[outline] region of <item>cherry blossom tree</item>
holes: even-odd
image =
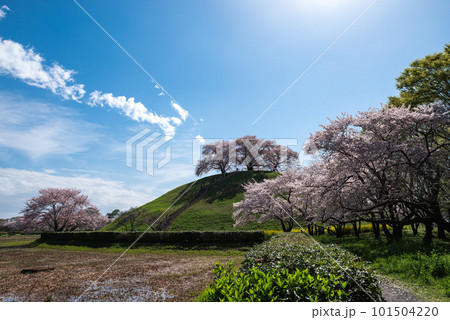
[[[298,153],[286,146],[277,145],[273,140],[260,139],[253,135],[248,135],[228,142],[222,141],[206,144],[202,148],[202,159],[198,161],[195,172],[199,176],[207,173],[213,170],[217,170],[224,174],[232,168],[241,169],[249,171],[257,170],[278,171],[286,170],[295,166],[298,158]]]
[[[248,135],[243,137],[236,139],[235,143],[236,145],[236,161],[239,166],[244,166],[248,171],[252,171],[256,169],[268,169],[269,164],[266,160],[266,157],[274,146],[274,141],[270,140],[260,139],[253,135]]]
[[[295,166],[299,157],[299,153],[286,146],[279,145],[275,144],[271,144],[268,148],[264,149],[263,158],[265,162],[268,169],[274,171],[282,171],[287,170]]]
[[[294,171],[289,171],[272,180],[250,184],[245,187],[244,200],[236,204],[233,217],[238,225],[251,221],[260,222],[275,218],[282,223],[283,230],[288,231],[292,229],[292,221],[297,218],[302,218],[308,224],[333,226],[333,230],[339,235],[346,223],[352,223],[357,236],[357,223],[363,221],[371,222],[377,239],[381,229],[388,239],[397,241],[401,239],[404,226],[422,224],[426,226],[425,243],[431,242],[433,225],[437,225],[439,238],[446,238],[446,232],[450,232],[449,206],[450,146],[450,113],[446,105],[437,103],[412,109],[406,107],[398,108],[383,107],[352,115],[344,115],[334,120],[312,135],[304,149],[308,153],[315,152],[316,161],[310,166]]]
[[[279,222],[284,232],[290,232],[296,223],[302,220],[308,211],[310,201],[308,193],[303,192],[302,183],[304,173],[299,170],[290,170],[283,173],[274,179],[267,179],[259,183],[256,182],[245,185],[245,192],[243,200],[234,204],[234,212],[232,217],[235,221],[234,226],[244,225],[250,222],[255,222],[260,223],[271,220],[275,220]]]
[[[25,208],[20,212],[24,215],[13,222],[16,229],[27,231],[36,231],[51,230],[55,232],[81,230],[96,230],[101,228],[106,225],[110,220],[101,214],[98,209],[90,203],[87,196],[82,194],[80,190],[69,188],[47,188],[39,190],[39,195],[30,199],[25,202]]]
[[[450,233],[450,224],[443,215],[449,208],[441,200],[449,169],[448,163],[450,142],[449,135],[450,114],[444,105],[435,103],[428,106],[421,106],[412,111],[407,108],[391,108],[373,109],[366,112],[361,112],[356,116],[345,115],[336,119],[311,136],[310,142],[318,149],[322,163],[323,180],[328,182],[322,186],[325,192],[322,199],[331,199],[334,204],[330,203],[322,214],[329,219],[343,213],[376,223],[380,223],[387,237],[397,240],[401,237],[401,231],[404,225],[420,222],[426,225],[425,242],[430,242],[432,225],[437,224],[439,237],[445,237],[445,230]],[[388,231],[386,225],[392,226],[393,234]]]
[[[196,175],[199,176],[204,174],[212,170],[219,170],[223,175],[230,169],[233,164],[233,161],[230,161],[230,143],[226,141],[218,141],[210,144],[205,144],[202,149],[202,154],[203,158],[198,163],[195,170]]]

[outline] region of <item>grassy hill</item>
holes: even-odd
[[[262,181],[263,179],[276,177],[277,173],[260,171],[250,172],[236,172],[230,173],[225,176],[221,175],[216,175],[207,177],[200,179],[193,185],[189,188],[192,182],[181,186],[174,189],[154,200],[140,207],[146,211],[137,219],[139,224],[136,230],[144,230],[150,225],[166,210],[167,211],[162,218],[155,223],[154,227],[164,219],[164,216],[169,216],[175,213],[169,220],[176,216],[174,220],[167,223],[167,230],[173,231],[196,230],[227,230],[258,229],[280,229],[279,223],[250,224],[244,227],[233,228],[233,218],[232,220],[233,203],[243,200],[243,184],[247,182],[253,182],[253,179],[258,182]],[[107,226],[102,230],[125,230],[122,224],[126,216],[121,216]],[[180,197],[168,211],[167,208],[179,197]]]

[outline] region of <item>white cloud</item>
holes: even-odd
[[[189,114],[187,110],[184,109],[178,104],[173,101],[171,101],[171,105],[178,113],[182,119],[184,121],[185,121]]]
[[[18,215],[23,206],[24,201],[37,194],[38,189],[49,187],[58,187],[62,188],[71,187],[80,189],[88,196],[92,203],[98,206],[103,213],[108,212],[116,208],[123,210],[133,206],[139,206],[146,203],[154,198],[153,189],[148,187],[142,188],[138,191],[132,190],[121,181],[107,180],[100,178],[87,175],[77,176],[64,176],[38,171],[24,170],[9,168],[0,168],[0,218],[4,218]]]
[[[204,144],[205,143],[205,139],[200,135],[198,135],[194,138],[198,140],[200,144]]]
[[[180,125],[182,122],[183,121],[179,118],[175,117],[171,117],[171,121],[176,125]]]
[[[20,44],[11,40],[4,40],[0,37],[0,75],[7,75],[21,80],[29,85],[50,90],[52,92],[66,99],[70,99],[80,102],[85,95],[84,84],[80,84],[74,83],[73,75],[77,72],[65,68],[56,62],[51,66],[45,65],[43,57],[37,53],[35,53],[33,48],[27,48]],[[168,136],[174,136],[175,132],[175,126],[180,126],[190,113],[172,100],[171,105],[178,113],[180,117],[170,117],[162,116],[150,111],[140,102],[136,102],[134,97],[115,96],[111,93],[103,93],[97,90],[90,93],[89,98],[86,102],[92,106],[102,106],[106,105],[111,108],[119,109],[128,117],[136,121],[149,123],[158,125],[164,132]],[[162,89],[157,84],[155,88]]]
[[[0,20],[6,17],[8,11],[11,11],[9,7],[5,5],[3,5],[0,9]]]
[[[103,93],[99,91],[95,91],[90,94],[88,104],[92,106],[102,106],[106,105],[112,108],[121,110],[126,116],[136,121],[143,122],[147,122],[151,124],[157,124],[164,132],[168,136],[174,136],[175,132],[175,125],[181,124],[181,120],[176,117],[170,117],[160,116],[148,110],[142,102],[136,102],[134,97],[128,98],[121,96],[116,97],[111,93]]]
[[[49,90],[65,99],[71,99],[80,102],[80,99],[85,95],[84,84],[69,84],[74,82],[73,76],[75,71],[66,69],[57,63],[50,66],[44,65],[44,59],[38,54],[34,52],[33,48],[26,48],[20,44],[11,40],[4,40],[0,37],[0,75],[8,75],[21,80],[30,85]]]
[[[15,96],[11,96],[0,92],[0,146],[10,148],[21,151],[31,158],[36,159],[43,156],[52,155],[66,155],[86,150],[88,144],[99,139],[99,135],[95,133],[96,126],[88,122],[82,120],[74,114],[63,108],[22,98]]]

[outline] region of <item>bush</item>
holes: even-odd
[[[240,231],[236,232],[232,231],[216,232],[184,231],[186,232],[147,232],[139,239],[139,243],[177,244],[183,245],[198,244],[229,244],[252,245],[256,243],[261,243],[264,239],[264,233],[261,231]],[[72,241],[98,243],[130,243],[136,240],[142,233],[140,232],[63,232],[59,233],[41,233],[41,240],[46,241],[62,241],[67,242]]]
[[[345,290],[348,295],[348,301],[378,301],[382,300],[381,291],[373,271],[361,262],[359,257],[344,250],[335,245],[322,245],[322,248],[308,239],[306,239],[304,235],[298,234],[282,234],[272,237],[270,241],[265,242],[259,245],[245,255],[244,260],[240,268],[240,272],[247,273],[251,270],[256,267],[263,272],[271,272],[275,269],[281,272],[286,270],[291,273],[301,270],[308,269],[311,275],[325,277],[336,276],[343,281],[348,283]]]
[[[268,272],[263,272],[257,267],[249,268],[246,273],[240,272],[232,272],[232,263],[228,264],[227,268],[218,263],[214,271],[216,278],[213,284],[208,287],[202,294],[198,300],[201,301],[235,301],[239,302],[272,301],[347,301],[348,295],[345,291],[347,283],[332,275],[327,276],[311,275],[308,269],[302,270],[297,269],[292,274],[286,269],[280,272],[275,269]]]

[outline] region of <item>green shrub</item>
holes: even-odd
[[[430,255],[431,264],[430,265],[430,273],[433,277],[438,278],[443,278],[449,275],[450,273],[450,265],[449,261],[445,259],[445,257],[441,254],[433,251]]]
[[[216,301],[243,302],[249,301],[253,302],[258,301],[306,301],[310,302],[315,301],[347,301],[348,295],[345,291],[347,283],[332,275],[327,276],[311,275],[308,269],[302,270],[297,269],[292,274],[287,270],[279,271],[275,269],[268,272],[263,272],[257,267],[250,268],[246,273],[240,272],[231,272],[232,266],[230,262],[226,268],[218,263],[213,271],[216,275],[216,280],[202,294],[198,300],[201,301]]]
[[[445,283],[446,289],[444,289],[444,295],[449,298],[450,298],[450,281],[446,281],[446,285]]]
[[[298,234],[282,234],[272,237],[270,241],[267,241],[257,246],[246,254],[239,271],[243,273],[248,273],[251,269],[256,267],[263,272],[270,272],[275,269],[282,271],[286,270],[291,273],[300,270],[308,269],[310,274],[314,276],[318,275],[323,277],[336,276],[348,283],[345,291],[348,295],[348,301],[377,301],[382,300],[381,291],[373,271],[360,261],[359,257],[346,251],[335,245],[322,245],[322,248],[308,239],[307,240],[304,235]]]

